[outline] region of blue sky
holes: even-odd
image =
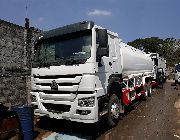
[[[138,38],[154,37],[167,38],[169,37],[180,38],[180,0],[0,0],[0,19],[1,19],[20,25],[24,25],[24,19],[26,16],[26,2],[28,6],[27,15],[30,20],[30,26],[42,29],[43,30],[47,30],[73,23],[86,20],[93,20],[97,24],[106,28],[110,30],[118,33],[120,38],[125,42],[133,41]]]

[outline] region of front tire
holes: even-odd
[[[120,114],[120,110],[121,104],[120,106],[120,101],[116,95],[114,93],[110,98],[108,106],[108,125],[111,127],[113,127],[117,125],[119,120]]]

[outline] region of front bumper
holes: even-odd
[[[45,115],[51,117],[49,118],[64,119],[78,122],[89,123],[94,123],[98,121],[98,103],[96,95],[96,93],[92,94],[82,94],[74,95],[60,94],[52,95],[54,94],[45,94],[42,92],[31,92],[31,96],[32,95],[36,97],[36,102],[32,102],[32,106],[33,105],[36,107],[33,114],[43,116]],[[82,107],[78,106],[78,99],[86,97],[93,97],[91,96],[95,96],[95,105],[92,107]],[[57,105],[66,107],[67,106],[70,108],[66,111],[64,108],[62,112],[57,112],[53,110],[49,110],[46,105],[48,105],[48,107],[52,105],[52,106]],[[83,111],[88,112],[88,114],[87,115],[83,114],[78,114],[78,113]]]

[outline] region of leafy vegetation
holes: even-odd
[[[131,42],[128,42],[128,45],[132,46],[138,49],[145,51],[147,53],[157,53],[162,57],[164,57],[167,61],[167,65],[171,67],[173,67],[175,63],[180,63],[180,39],[171,38],[161,39],[157,37],[150,37],[152,38],[138,39],[137,39]]]

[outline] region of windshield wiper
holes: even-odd
[[[65,61],[65,65],[72,65],[76,63],[76,60],[75,59],[70,57],[71,58],[66,58]]]
[[[80,64],[84,64],[85,63],[87,59],[83,57],[79,57],[79,58],[76,56],[69,56],[71,57],[67,57],[65,60],[65,64],[67,65]]]
[[[51,63],[43,63],[43,67],[50,67],[51,65]]]

